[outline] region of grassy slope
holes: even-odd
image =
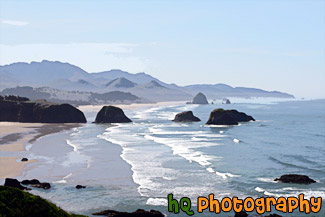
[[[13,216],[22,217],[46,217],[44,216],[53,217],[85,217],[82,215],[70,214],[58,207],[52,203],[38,196],[29,193],[24,191],[18,190],[20,189],[4,186],[0,186],[0,217],[9,217]]]

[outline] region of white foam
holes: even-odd
[[[273,180],[275,179],[271,178],[266,178],[260,177],[262,178],[258,178],[256,179],[262,182],[272,183],[276,183],[278,182]]]
[[[166,200],[168,199],[162,198],[149,198],[146,203],[147,205],[158,206],[167,206],[168,201]]]
[[[205,138],[192,137],[191,140],[196,141],[209,141],[209,139]]]
[[[69,140],[66,140],[66,142],[69,146],[73,147],[73,151],[78,152],[78,147]]]
[[[260,192],[265,192],[265,189],[258,187],[257,188],[256,186],[255,191]]]
[[[210,168],[206,168],[207,171],[211,173],[214,173],[215,172],[213,168],[209,167]]]
[[[236,139],[233,139],[234,144],[235,143],[239,143],[241,141],[239,140],[235,138]]]
[[[224,173],[216,171],[216,173],[215,171],[216,175],[222,177],[223,179],[227,179],[229,176],[231,178],[236,177],[240,177],[240,175],[237,175],[229,173]]]

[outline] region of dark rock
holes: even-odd
[[[95,123],[124,123],[133,122],[124,114],[123,110],[117,107],[111,106],[104,106],[98,113],[95,120]]]
[[[36,101],[38,102],[30,101],[23,101],[26,99],[20,99],[10,98],[10,100],[6,100],[6,97],[4,101],[0,101],[0,121],[19,122],[42,123],[86,123],[86,119],[84,115],[81,111],[74,107],[68,104],[57,104],[49,103],[45,101]]]
[[[142,209],[139,209],[134,212],[130,213],[126,212],[121,212],[113,210],[106,210],[99,212],[94,213],[91,215],[102,215],[110,217],[164,217],[164,216],[161,212],[154,210],[146,211]]]
[[[210,116],[208,122],[205,124],[212,125],[238,125],[238,122],[242,122],[255,121],[255,120],[252,116],[246,115],[246,114],[242,112],[238,112],[237,110],[230,110],[218,109],[214,109],[210,114]]]
[[[226,98],[223,99],[223,104],[231,104],[230,100]]]
[[[24,162],[24,161],[28,161],[28,158],[22,158],[21,161]]]
[[[41,184],[39,180],[35,179],[31,179],[33,180],[23,180],[21,183],[21,184],[26,185],[32,185]]]
[[[290,174],[285,174],[287,175],[283,175],[279,178],[276,178],[275,181],[279,181],[285,183],[289,183],[304,184],[308,184],[315,183],[316,181],[312,179],[311,180],[308,176],[304,175]]]
[[[249,215],[244,211],[239,211],[241,212],[236,212],[234,217],[246,217]]]
[[[21,185],[19,181],[17,179],[7,178],[5,180],[4,186],[14,187],[20,189],[20,190],[24,190],[25,188],[25,187]]]
[[[36,184],[32,184],[31,186],[33,187],[46,189],[50,189],[51,187],[51,185],[49,183],[45,182],[44,183]]]
[[[184,112],[178,113],[175,117],[173,121],[176,122],[197,122],[201,121],[200,119],[195,116],[194,116],[192,111],[186,111]]]
[[[86,188],[86,186],[78,185],[76,185],[76,189],[79,189]]]
[[[267,216],[264,217],[283,217],[281,215],[275,214],[271,214]]]
[[[208,104],[207,98],[206,97],[203,93],[199,92],[193,99],[192,104]]]

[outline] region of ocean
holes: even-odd
[[[233,216],[233,212],[217,214],[211,213],[207,210],[200,214],[196,213],[196,198],[214,193],[216,199],[235,196],[240,198],[251,197],[255,198],[272,196],[277,197],[297,196],[302,192],[306,198],[321,197],[325,200],[325,100],[310,100],[279,102],[252,101],[248,103],[243,100],[229,105],[222,104],[198,105],[181,105],[130,110],[123,110],[133,123],[108,125],[91,123],[97,114],[93,112],[86,113],[88,123],[74,129],[41,137],[27,146],[28,158],[38,159],[38,163],[27,165],[20,179],[33,178],[53,183],[51,190],[33,190],[32,192],[52,201],[67,211],[89,215],[93,212],[108,209],[127,211],[133,211],[139,208],[159,210],[168,216],[187,216],[182,212],[178,215],[169,213],[167,209],[167,195],[173,192],[174,198],[189,197],[192,201],[192,208],[196,216]],[[241,123],[237,126],[209,126],[205,125],[211,111],[216,108],[236,109],[254,117],[256,122]],[[276,183],[274,179],[282,175],[291,173],[304,174],[318,182],[314,184],[306,185]],[[195,123],[176,123],[171,121],[177,113],[190,110],[203,121]],[[325,216],[324,204],[320,213],[308,215],[298,212],[286,214],[277,211],[272,207],[272,213],[277,213],[283,216]],[[88,187],[80,190],[75,189],[77,183]]]

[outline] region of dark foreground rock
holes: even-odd
[[[219,108],[221,109],[216,109],[211,112],[210,115],[209,119],[206,124],[211,125],[238,125],[239,122],[243,122],[254,121],[256,120],[251,116],[247,115],[246,114],[242,112],[238,112],[237,110],[226,110]]]
[[[23,162],[28,161],[28,158],[22,158],[21,161]]]
[[[80,185],[76,185],[76,189],[79,189],[86,188],[86,186]]]
[[[254,217],[252,216],[257,217],[282,217],[281,215],[275,214],[271,214],[266,216],[262,215],[264,216],[258,215],[249,215],[244,211],[239,212],[235,213],[234,217],[246,217],[250,216]]]
[[[23,180],[21,183],[21,184],[26,185],[30,185],[41,184],[39,180],[35,179],[31,179],[33,180]]]
[[[26,97],[22,102],[21,97],[11,96],[6,98],[2,98],[0,101],[0,121],[18,122],[41,123],[86,123],[86,119],[83,113],[79,110],[71,105],[67,104],[58,104],[50,103],[46,101],[29,101]]]
[[[203,93],[199,92],[193,99],[192,104],[209,104],[206,97]]]
[[[33,180],[23,180],[21,183],[21,184],[26,185],[31,185],[33,187],[46,189],[50,189],[51,187],[50,183],[44,182],[40,182],[40,181],[36,179],[31,179]]]
[[[285,183],[290,183],[303,184],[307,184],[316,183],[316,181],[312,179],[311,180],[308,176],[304,175],[290,174],[285,174],[287,175],[283,175],[279,178],[276,178],[275,181],[279,181]]]
[[[113,210],[106,210],[99,212],[94,213],[91,215],[101,215],[111,217],[164,217],[164,216],[161,212],[154,210],[146,211],[142,209],[139,209],[134,212],[130,213],[126,212],[121,212]]]
[[[242,211],[235,213],[234,217],[247,217],[248,215],[245,211]]]
[[[22,190],[26,189],[25,187],[21,185],[19,181],[17,179],[7,178],[5,180],[4,186],[6,186],[16,188]]]
[[[176,122],[197,122],[201,121],[198,117],[194,116],[192,111],[187,111],[179,113],[175,116],[175,117],[173,121]]]
[[[52,203],[38,196],[19,190],[20,189],[4,186],[0,186],[0,216],[9,216],[44,217],[86,217],[82,215],[70,214],[58,207]]]
[[[123,110],[117,107],[111,106],[104,106],[98,113],[95,120],[95,123],[124,123],[133,122],[124,114]]]

